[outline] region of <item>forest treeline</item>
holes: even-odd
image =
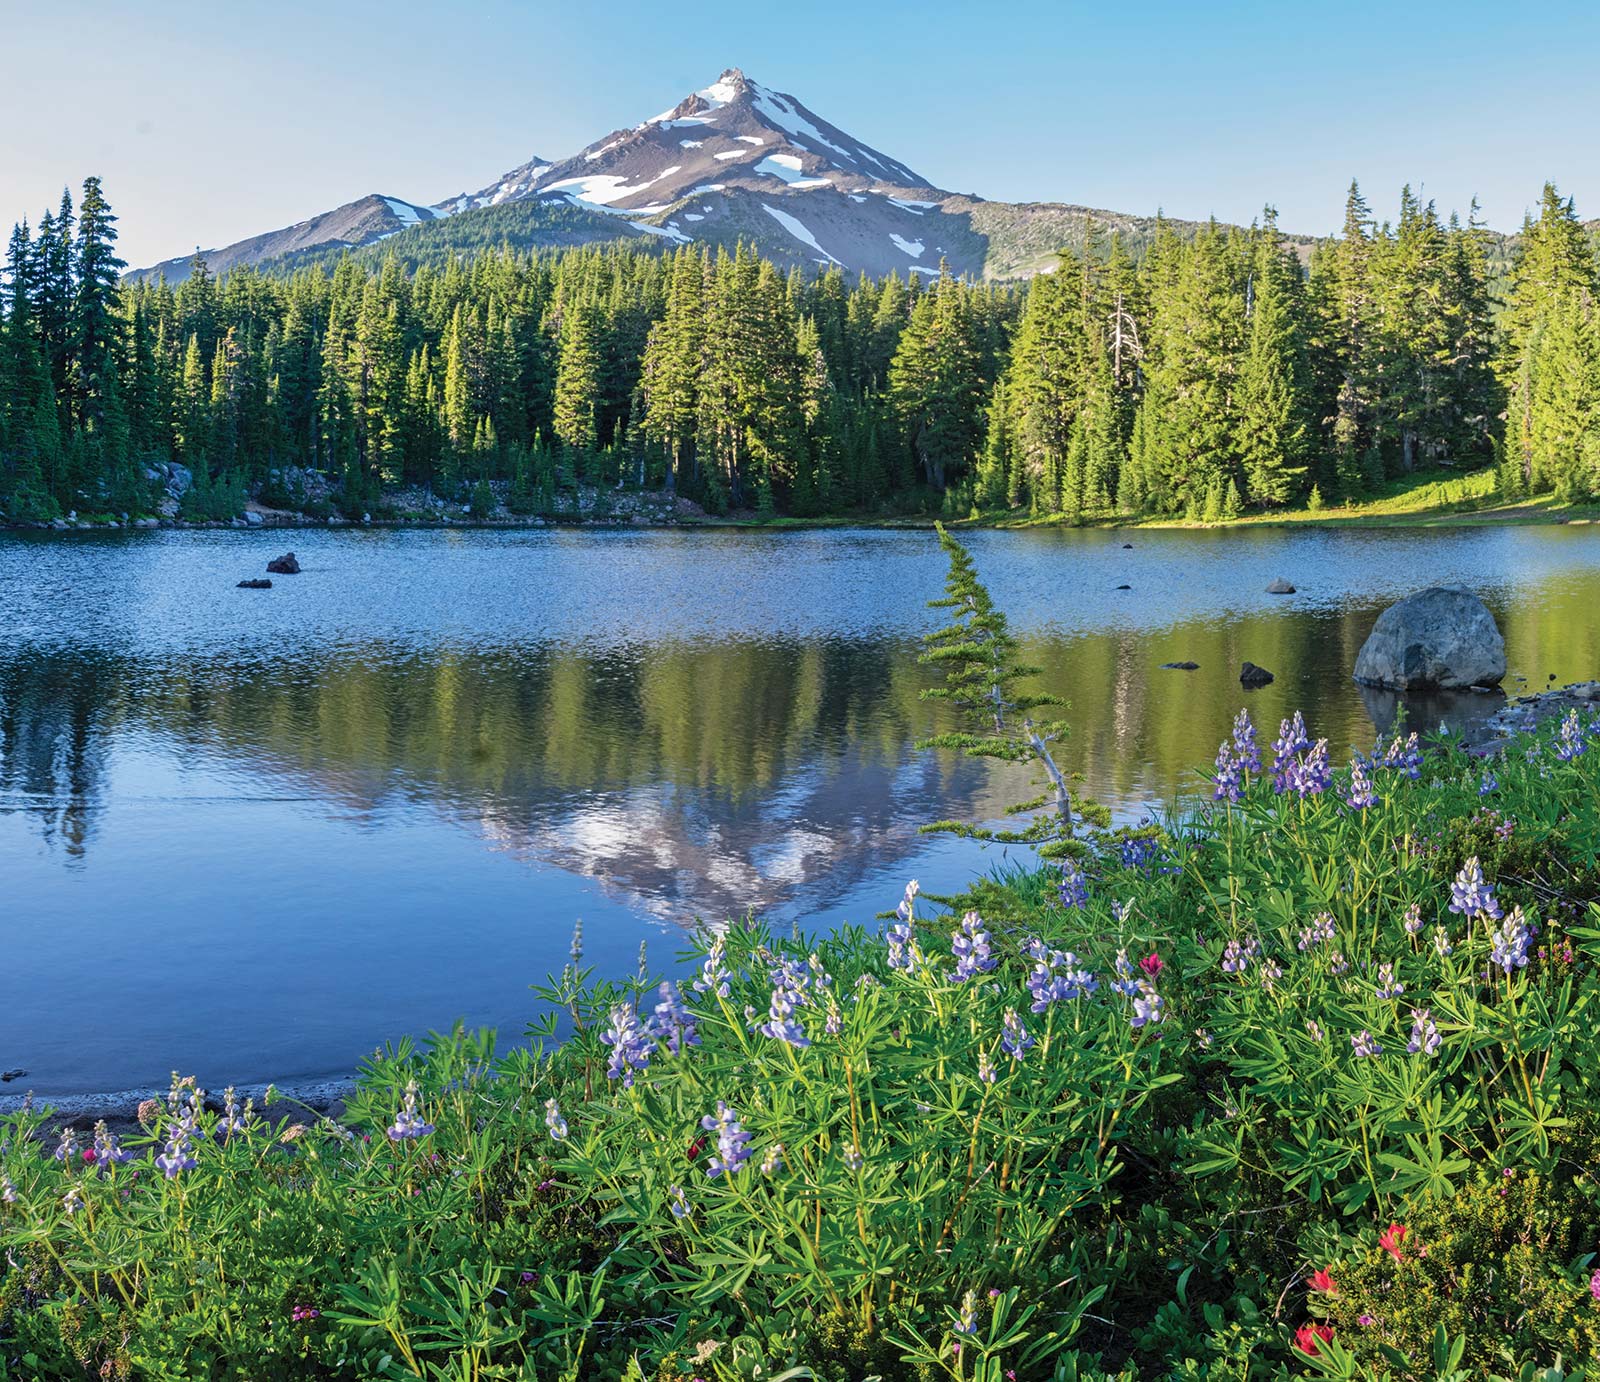
[[[1395,221],[1378,223],[1352,184],[1343,231],[1302,259],[1278,232],[1271,209],[1250,230],[1209,224],[1188,236],[1163,223],[1137,261],[1117,238],[1086,231],[1084,253],[1063,252],[1056,272],[1019,284],[785,273],[752,254],[687,245],[664,253],[620,243],[543,252],[484,251],[407,273],[393,254],[373,269],[351,258],[277,274],[241,268],[218,280],[199,258],[182,284],[121,282],[115,219],[96,178],[11,235],[0,290],[0,510],[15,521],[44,521],[64,512],[150,512],[160,491],[156,464],[176,461],[191,469],[190,516],[236,513],[245,493],[304,507],[297,476],[317,471],[333,480],[333,502],[352,513],[381,507],[386,493],[408,485],[528,513],[560,512],[581,485],[671,489],[715,512],[1026,512],[1077,517],[1158,512],[1214,520],[1297,502],[1355,498],[1417,468],[1497,466],[1501,494],[1600,498],[1600,273],[1591,236],[1552,184],[1517,238],[1508,274],[1491,268],[1500,241],[1472,217],[1445,219],[1406,189]]]

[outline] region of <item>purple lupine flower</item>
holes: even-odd
[[[553,1141],[564,1141],[569,1135],[568,1124],[561,1112],[558,1101],[553,1096],[545,1101],[544,1123]]]
[[[1324,1040],[1324,1033],[1319,1023],[1315,1019],[1311,1019],[1306,1022],[1306,1028],[1313,1041],[1320,1043]]]
[[[913,952],[915,945],[911,923],[903,920],[898,920],[888,928],[886,935],[887,947],[887,962],[890,968],[910,972],[914,966]]]
[[[181,1132],[167,1141],[162,1155],[155,1157],[155,1166],[162,1171],[166,1179],[172,1180],[184,1171],[193,1170],[198,1164],[197,1159],[192,1155],[190,1138]]]
[[[651,1033],[664,1045],[670,1055],[678,1056],[685,1047],[700,1045],[695,1016],[683,1002],[681,996],[671,982],[663,982],[659,987],[660,1002],[656,1005],[650,1024]]]
[[[976,1315],[976,1300],[974,1291],[969,1290],[964,1295],[957,1320],[952,1328],[955,1333],[970,1336],[975,1335],[978,1330]]]
[[[1383,758],[1383,766],[1399,771],[1412,780],[1420,778],[1423,756],[1418,735],[1414,730],[1404,741],[1397,735],[1389,742]]]
[[[864,1168],[865,1159],[858,1145],[853,1141],[847,1141],[841,1146],[842,1157],[847,1169],[853,1173],[858,1173]]]
[[[655,1047],[650,1031],[640,1020],[632,1001],[612,1006],[609,1015],[609,1026],[600,1036],[600,1041],[612,1048],[607,1067],[608,1079],[622,1078],[624,1088],[632,1088],[636,1072],[645,1070]]]
[[[1478,858],[1475,854],[1466,861],[1452,885],[1450,911],[1470,918],[1480,914],[1489,920],[1499,920],[1502,912],[1491,885],[1486,882]]]
[[[1504,919],[1491,938],[1490,964],[1498,966],[1509,976],[1515,969],[1526,967],[1532,935],[1525,921],[1521,907],[1517,905]]]
[[[962,982],[980,973],[992,971],[999,963],[992,953],[990,936],[976,911],[969,911],[963,916],[952,942],[952,952],[958,960],[951,978],[956,982]]]
[[[1130,1025],[1135,1029],[1158,1024],[1164,1019],[1164,1001],[1150,984],[1141,984],[1139,997],[1135,997]]]
[[[914,921],[914,909],[915,899],[921,889],[919,883],[914,879],[907,882],[903,897],[897,908],[897,916],[901,921],[909,924]]]
[[[1556,748],[1556,757],[1564,762],[1571,762],[1584,753],[1587,747],[1587,742],[1579,721],[1578,712],[1572,708],[1563,720],[1560,727]]]
[[[1279,737],[1273,742],[1272,748],[1274,755],[1272,774],[1275,792],[1282,794],[1290,788],[1290,772],[1298,754],[1311,747],[1302,713],[1297,710],[1291,719],[1281,721]]]
[[[113,1165],[124,1164],[134,1159],[134,1153],[121,1147],[115,1135],[111,1134],[104,1120],[100,1120],[95,1127],[94,1147],[96,1168],[101,1175],[106,1174]]]
[[[1114,964],[1116,978],[1109,982],[1112,990],[1124,996],[1131,996],[1140,990],[1141,982],[1136,968],[1129,958],[1125,949],[1119,949],[1116,954]]]
[[[1445,927],[1441,925],[1435,925],[1433,940],[1436,951],[1441,958],[1447,957],[1453,953],[1453,948]]]
[[[824,1033],[828,1036],[837,1036],[843,1031],[843,1021],[842,1010],[831,991],[827,996],[827,1014],[824,1026]]]
[[[1260,970],[1260,982],[1263,988],[1270,992],[1275,982],[1282,977],[1283,971],[1276,961],[1267,958],[1262,964]]]
[[[1477,789],[1479,797],[1489,795],[1499,788],[1498,781],[1491,772],[1485,770]]]
[[[1353,1055],[1359,1058],[1377,1057],[1381,1054],[1382,1046],[1367,1030],[1363,1030],[1351,1038]]]
[[[1025,981],[1034,999],[1030,1009],[1036,1013],[1043,1013],[1051,1003],[1091,996],[1098,989],[1098,982],[1093,973],[1081,967],[1076,954],[1049,949],[1034,937],[1025,950],[1035,961]]]
[[[1347,972],[1351,966],[1340,951],[1333,951],[1329,957],[1329,972],[1336,976],[1340,976]]]
[[[1352,760],[1349,792],[1346,798],[1347,803],[1353,810],[1364,810],[1377,804],[1378,799],[1363,761],[1358,757]]]
[[[1214,1043],[1214,1038],[1206,1029],[1202,1028],[1194,1030],[1194,1036],[1201,1050],[1209,1051]]]
[[[234,1087],[230,1086],[224,1090],[224,1113],[212,1132],[217,1141],[226,1142],[235,1134],[245,1134],[248,1130],[248,1109],[242,1111]]]
[[[1406,1050],[1412,1054],[1422,1053],[1430,1057],[1436,1056],[1442,1043],[1442,1039],[1428,1009],[1412,1010],[1413,1023]]]
[[[1289,767],[1289,787],[1300,797],[1322,794],[1331,785],[1333,776],[1326,738],[1317,741],[1301,760]]]
[[[748,1146],[752,1136],[741,1128],[736,1112],[723,1100],[718,1100],[715,1115],[708,1114],[702,1118],[701,1125],[704,1130],[717,1133],[717,1152],[707,1163],[708,1176],[714,1178],[725,1173],[732,1174],[742,1168],[752,1155]]]
[[[74,1185],[68,1189],[63,1198],[63,1208],[68,1216],[76,1215],[83,1207],[85,1202],[81,1190],[78,1186]]]
[[[1318,945],[1332,941],[1336,934],[1335,920],[1329,912],[1322,912],[1313,918],[1312,926],[1302,929],[1297,949],[1304,952]]]
[[[79,1156],[79,1147],[76,1130],[65,1126],[60,1130],[58,1145],[51,1155],[53,1159],[68,1166],[75,1164]]]
[[[1061,906],[1066,909],[1082,908],[1088,905],[1088,896],[1087,881],[1076,861],[1069,859],[1062,864],[1062,877],[1058,888],[1058,892]]]
[[[1213,799],[1219,801],[1226,800],[1232,802],[1239,802],[1242,792],[1242,776],[1243,766],[1236,753],[1231,740],[1224,740],[1219,747],[1215,761]]]
[[[387,1129],[387,1135],[392,1142],[417,1139],[435,1132],[435,1125],[423,1121],[418,1111],[419,1087],[415,1079],[410,1079],[405,1089],[401,1107],[392,1126]]]
[[[796,1008],[805,1001],[801,990],[788,986],[786,975],[777,971],[769,1005],[769,1020],[756,1028],[760,1033],[774,1040],[780,1040],[798,1049],[809,1047],[812,1043],[795,1017]]]
[[[1005,1012],[1000,1042],[1002,1051],[1016,1061],[1020,1061],[1035,1044],[1035,1040],[1027,1031],[1014,1008],[1008,1007]]]
[[[699,993],[713,992],[722,999],[728,999],[731,991],[729,981],[731,976],[726,964],[726,937],[720,934],[713,940],[702,963],[701,974],[693,982],[692,987]]]
[[[996,1082],[997,1074],[992,1058],[987,1050],[980,1050],[978,1061],[978,1078],[982,1083],[991,1084]]]
[[[1394,976],[1394,965],[1390,963],[1383,963],[1379,966],[1376,996],[1382,1000],[1395,1000],[1404,993],[1404,984]]]
[[[774,1175],[780,1170],[785,1168],[784,1149],[782,1142],[775,1142],[769,1146],[762,1160],[760,1169],[763,1175],[769,1177]]]
[[[1262,765],[1257,742],[1256,731],[1248,711],[1241,708],[1233,722],[1232,747],[1239,766],[1253,773],[1260,773]]]
[[[0,1173],[0,1203],[13,1204],[19,1202],[20,1197],[8,1175]]]
[[[683,1187],[677,1183],[668,1186],[669,1209],[675,1219],[682,1220],[690,1216],[691,1210]]]
[[[1247,970],[1251,961],[1259,950],[1259,942],[1253,937],[1247,937],[1242,942],[1236,939],[1229,941],[1225,948],[1220,966],[1223,972],[1241,974]]]
[[[1402,919],[1404,929],[1408,935],[1416,936],[1424,926],[1420,904],[1414,902],[1406,909]]]
[[[1134,836],[1122,839],[1118,845],[1120,860],[1124,869],[1145,871],[1157,855],[1157,845],[1155,840],[1146,836]]]

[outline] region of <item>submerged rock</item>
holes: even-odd
[[[1409,596],[1383,611],[1357,657],[1353,678],[1360,684],[1402,691],[1466,688],[1473,685],[1498,686],[1506,674],[1504,641],[1491,613],[1476,595],[1456,587],[1434,587]]]
[[[237,588],[250,589],[268,589],[272,588],[272,581],[269,579],[246,579],[238,582]]]
[[[1161,664],[1161,669],[1185,670],[1190,671],[1199,669],[1199,664],[1192,661],[1178,661]]]
[[[1258,687],[1267,685],[1275,680],[1274,674],[1267,670],[1249,661],[1243,661],[1239,679],[1242,685],[1246,687]]]
[[[300,574],[301,568],[294,553],[291,551],[268,562],[267,569],[269,573],[278,574]]]
[[[1296,588],[1293,584],[1282,577],[1277,577],[1265,587],[1265,593],[1281,595],[1296,593]]]
[[[1121,584],[1114,588],[1119,591],[1126,590],[1130,590],[1133,588],[1128,584]]]

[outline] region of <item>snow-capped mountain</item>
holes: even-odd
[[[347,245],[369,245],[401,231],[415,230],[402,245],[421,247],[420,235],[447,244],[460,223],[463,243],[500,239],[524,246],[644,236],[728,246],[745,241],[782,265],[839,266],[856,272],[936,275],[942,258],[957,272],[994,277],[1021,277],[1052,266],[1056,250],[1080,236],[1087,209],[1046,203],[1014,206],[938,190],[906,165],[830,124],[791,95],[771,90],[731,68],[713,83],[648,121],[612,132],[564,160],[532,159],[476,193],[465,192],[428,206],[371,196],[290,228],[206,253],[212,271]],[[188,255],[135,275],[165,272],[170,280],[187,273]],[[495,216],[492,234],[468,236],[466,221]],[[1127,228],[1137,219],[1095,212],[1102,225]],[[503,210],[528,203],[528,216]]]

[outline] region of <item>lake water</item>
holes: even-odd
[[[340,1076],[377,1043],[465,1018],[517,1037],[536,1006],[528,987],[564,963],[574,919],[583,918],[589,960],[610,974],[631,973],[643,938],[656,968],[671,966],[687,923],[756,911],[812,929],[891,908],[907,877],[949,891],[1000,856],[916,831],[937,815],[992,816],[1011,788],[983,765],[911,747],[936,727],[916,653],[945,569],[932,534],[906,531],[538,531],[171,532],[0,536],[0,1069],[26,1067],[26,1085],[48,1095],[160,1086],[175,1065],[209,1085]],[[1410,532],[974,533],[976,561],[1052,688],[1071,698],[1068,762],[1125,819],[1190,790],[1241,704],[1270,730],[1297,706],[1340,753],[1369,744],[1391,706],[1361,695],[1348,673],[1376,614],[1392,598],[1430,584],[1461,583],[1483,594],[1502,622],[1511,670],[1535,686],[1600,672],[1600,528]],[[234,588],[291,545],[305,569],[260,593]],[[1272,669],[1277,682],[1247,696],[1236,679],[1243,658]],[[1485,714],[1493,703],[1471,696],[1422,714]],[[1280,573],[1300,588],[1286,599],[1262,591]]]

